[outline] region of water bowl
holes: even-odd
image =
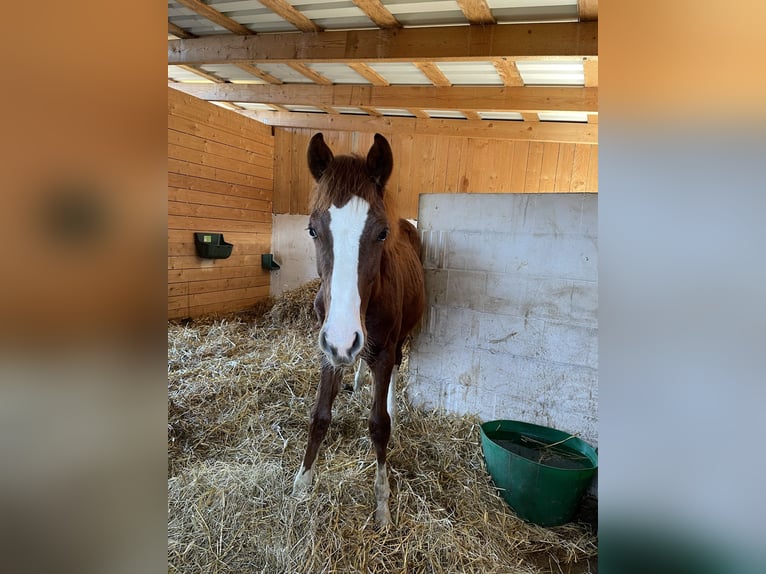
[[[598,461],[597,453],[592,446],[568,433],[548,427],[512,420],[496,420],[483,423],[480,427],[483,453],[488,471],[504,499],[520,518],[542,526],[554,526],[564,524],[572,520],[583,497],[596,472]]]

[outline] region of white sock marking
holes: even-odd
[[[364,360],[360,358],[357,368],[354,379],[354,392],[358,392],[360,390],[366,376],[369,370],[368,366]]]
[[[386,463],[377,466],[376,476],[374,485],[377,505],[376,510],[376,520],[380,526],[386,526],[390,524],[391,520],[388,502],[390,494],[390,489],[388,481]]]
[[[294,479],[293,492],[293,496],[298,496],[306,494],[309,490],[311,486],[314,472],[313,467],[307,471],[304,468],[303,463]]]

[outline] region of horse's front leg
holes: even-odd
[[[388,414],[388,396],[392,373],[394,369],[394,358],[393,353],[385,353],[379,357],[371,367],[373,375],[373,399],[369,422],[369,428],[372,440],[376,453],[377,465],[376,476],[374,485],[376,498],[376,520],[380,526],[388,526],[391,522],[389,507],[389,500],[390,490],[387,472],[386,459],[388,442],[390,437],[393,417]]]
[[[320,377],[320,381],[316,399],[311,413],[308,443],[303,462],[295,478],[293,488],[293,495],[298,495],[306,492],[311,485],[314,472],[313,467],[321,443],[331,422],[332,414],[332,404],[338,392],[342,376],[342,370],[335,368],[323,361]]]

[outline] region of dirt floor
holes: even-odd
[[[402,365],[398,395],[399,423],[388,450],[393,527],[380,532],[374,522],[374,456],[367,430],[370,394],[368,385],[358,393],[342,392],[335,401],[333,421],[317,460],[314,486],[308,498],[299,500],[291,496],[292,482],[306,446],[308,418],[318,377],[317,327],[310,306],[318,284],[313,283],[248,312],[168,324],[168,572],[201,573],[256,572],[270,573],[377,572],[576,573],[597,572],[596,501],[587,499],[575,523],[555,528],[541,528],[518,519],[498,495],[484,467],[476,419],[413,409],[406,400],[407,361]]]

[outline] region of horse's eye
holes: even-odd
[[[317,233],[314,227],[309,226],[307,229],[311,238],[314,239],[318,238],[317,237]]]
[[[387,237],[389,231],[388,228],[387,228],[380,232],[380,233],[377,238],[378,241],[385,241]]]

